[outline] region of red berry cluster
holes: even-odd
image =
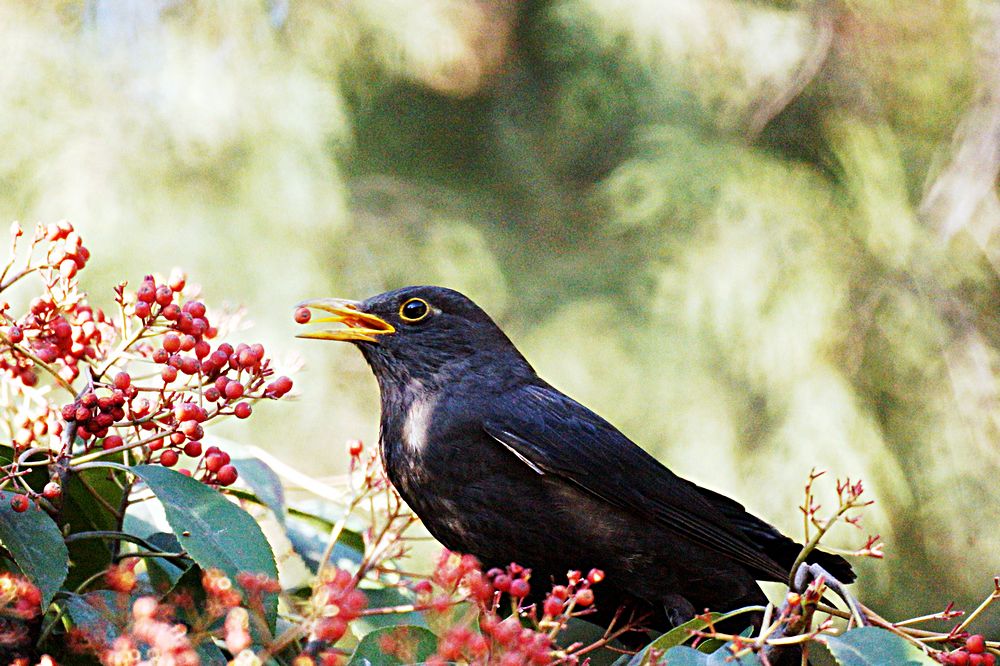
[[[968,636],[964,647],[949,653],[940,653],[939,658],[941,663],[953,666],[995,666],[996,662],[995,655],[986,651],[986,643],[983,635],[976,634]]]
[[[212,614],[220,616],[229,609],[240,605],[242,601],[242,594],[233,584],[230,578],[220,570],[212,568],[204,571],[202,575],[202,585],[206,593],[208,609]]]
[[[5,572],[0,575],[0,615],[9,616],[24,620],[29,620],[38,616],[41,612],[41,594],[39,589],[22,576]]]
[[[502,620],[494,612],[483,616],[480,621],[480,630],[493,644],[491,664],[495,663],[501,666],[511,666],[529,664],[547,664],[552,662],[553,640],[545,633],[522,626],[515,614]]]
[[[67,280],[72,279],[79,270],[83,269],[90,257],[90,251],[82,244],[82,239],[68,220],[63,220],[56,223],[49,224],[44,227],[44,239],[50,244],[47,254],[47,260],[49,268],[57,268],[61,277]]]
[[[311,601],[316,615],[310,634],[310,640],[329,645],[336,643],[346,632],[349,623],[360,615],[367,605],[367,597],[363,592],[357,589],[355,577],[347,570],[334,567],[324,572],[321,579],[315,587]]]
[[[532,571],[512,562],[505,570],[494,568],[488,571],[486,575],[490,580],[495,589],[517,599],[522,599],[530,594],[530,586],[528,582]]]
[[[77,400],[62,407],[62,418],[68,423],[75,423],[77,436],[86,443],[92,439],[103,439],[102,445],[104,449],[118,448],[124,442],[120,436],[109,433],[114,424],[124,420],[126,415],[126,403],[137,396],[138,392],[129,382],[123,382],[125,389],[117,388],[117,381],[116,388],[100,395],[94,390],[83,393]]]
[[[31,266],[31,256],[18,276],[37,269],[45,281],[46,293],[30,301],[29,312],[17,320],[7,314],[8,304],[0,304],[0,317],[8,326],[2,331],[9,347],[0,357],[0,368],[19,379],[26,386],[34,386],[38,380],[36,360],[51,366],[65,382],[72,382],[79,374],[79,363],[100,356],[99,347],[106,336],[101,330],[110,325],[102,311],[88,307],[76,293],[72,279],[86,263],[91,255],[68,221],[37,227],[32,247],[44,242],[48,244],[45,261],[38,266]],[[16,224],[12,229],[15,239],[23,234]]]

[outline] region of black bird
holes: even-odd
[[[301,305],[333,314],[316,322],[339,322],[347,328],[310,332],[299,337],[349,341],[359,348],[377,378],[381,395],[381,452],[390,481],[436,539],[449,549],[477,556],[487,568],[516,562],[533,569],[533,581],[561,580],[569,569],[602,568],[607,578],[594,590],[605,622],[621,603],[652,614],[652,626],[665,630],[707,608],[718,612],[767,602],[757,580],[785,581],[802,547],[733,500],[679,477],[598,415],[543,381],[504,333],[482,309],[456,290],[418,285],[384,293],[360,302],[335,299],[312,300]],[[855,579],[850,565],[840,556],[815,551],[811,559],[844,583]]]

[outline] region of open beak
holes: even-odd
[[[325,311],[334,315],[313,320],[309,323],[345,323],[346,328],[331,329],[314,331],[297,335],[298,338],[345,341],[356,341],[377,342],[380,335],[389,335],[395,332],[394,327],[379,317],[359,310],[359,302],[349,300],[328,298],[304,301],[296,306]]]

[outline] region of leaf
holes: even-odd
[[[102,467],[68,475],[63,490],[63,505],[59,515],[59,522],[69,534],[90,531],[119,531],[119,524],[117,517],[96,499],[87,488],[91,489],[112,507],[120,507],[124,496],[124,474],[111,469]],[[100,539],[82,539],[69,543],[69,555],[73,565],[65,584],[70,589],[74,589],[81,583],[109,566],[112,562],[111,542]]]
[[[284,526],[286,514],[284,490],[280,478],[267,464],[256,458],[234,458],[231,462],[237,469],[239,476],[253,491],[260,500],[272,511],[279,522]]]
[[[437,649],[438,641],[437,636],[424,627],[406,625],[402,626],[387,627],[373,631],[364,636],[346,666],[398,666],[426,661]],[[394,654],[387,654],[382,651],[380,638],[389,636],[398,644],[405,646],[404,661]]]
[[[356,635],[363,636],[370,632],[380,628],[404,625],[426,627],[426,622],[422,614],[414,611],[402,613],[391,613],[368,615],[357,618],[350,626]],[[368,608],[373,609],[398,606],[414,603],[414,599],[394,588],[380,588],[378,589],[362,589],[368,600]]]
[[[163,506],[168,521],[183,548],[202,569],[216,568],[222,571],[235,583],[240,573],[259,573],[277,581],[277,568],[271,548],[261,529],[249,514],[216,491],[193,479],[173,470],[157,465],[139,465],[129,469],[144,480]],[[264,606],[269,627],[273,630],[277,611],[277,595],[265,595]]]
[[[121,608],[117,593],[105,590],[101,590],[83,595],[71,594],[61,601],[65,614],[76,628],[84,632],[86,636],[97,644],[110,644],[123,632],[127,614],[128,604]]]
[[[0,503],[0,542],[10,553],[21,572],[40,590],[42,598],[42,610],[46,608],[67,577],[69,569],[69,554],[61,533],[55,522],[45,511],[33,504],[24,513],[17,513],[11,508],[9,498],[4,496]]]
[[[147,557],[145,563],[151,586],[161,596],[171,591],[185,572],[193,565],[189,560],[181,561],[158,557]],[[156,532],[145,537],[148,542],[163,552],[178,552],[182,550],[176,535],[164,532]]]
[[[303,560],[313,573],[318,572],[319,562],[328,540],[331,528],[326,522],[314,517],[305,518],[300,515],[291,514],[286,524],[287,534],[294,550]],[[330,561],[338,566],[345,561],[358,565],[362,561],[364,545],[360,535],[352,530],[343,529],[330,557]]]
[[[937,664],[921,650],[901,637],[890,632],[876,627],[859,627],[846,632],[840,636],[826,636],[827,645],[841,666],[876,666],[886,664],[892,664],[900,666],[919,666]]]
[[[708,625],[707,621],[699,617],[695,617],[663,634],[657,638],[626,662],[621,662],[627,666],[648,666],[650,662],[648,656],[650,650],[656,650],[662,653],[674,647],[682,645],[692,638],[691,632],[705,629]],[[718,623],[743,614],[758,612],[761,608],[754,606],[735,610],[724,614],[716,613],[710,613],[709,615],[713,623]]]

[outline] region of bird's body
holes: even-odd
[[[675,624],[706,608],[721,611],[766,601],[756,580],[784,580],[801,547],[732,500],[680,478],[595,413],[545,383],[487,315],[463,295],[438,287],[410,287],[354,304],[308,303],[335,313],[350,328],[309,336],[356,341],[379,382],[382,410],[380,440],[384,463],[391,482],[437,540],[450,549],[475,555],[488,567],[516,562],[533,569],[533,581],[561,580],[569,569],[601,568],[607,577],[598,589],[598,604],[607,618],[622,602],[652,612],[655,625]],[[814,559],[843,581],[853,580],[851,568],[841,557],[816,552]]]

